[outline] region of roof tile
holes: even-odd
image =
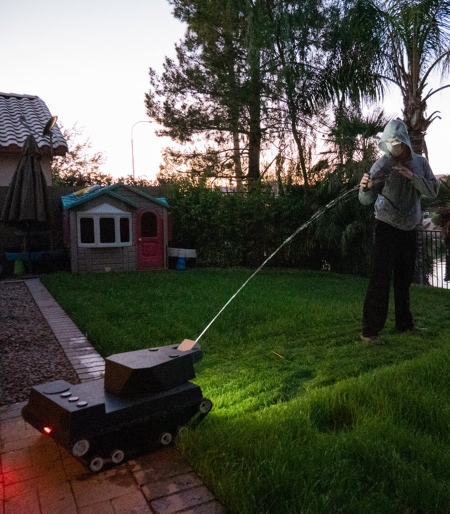
[[[43,130],[47,122],[52,116],[45,102],[37,96],[16,94],[12,93],[0,93],[0,151],[11,153],[20,153],[27,137],[30,133],[34,136],[39,147],[43,154],[50,155],[50,140],[49,136],[43,136]],[[56,124],[52,130],[52,137],[53,155],[65,155],[68,150],[67,142]]]

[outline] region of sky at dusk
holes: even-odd
[[[154,135],[155,125],[150,123],[134,123],[147,119],[144,103],[144,95],[149,86],[148,71],[151,66],[161,72],[165,55],[175,57],[174,45],[184,37],[185,27],[171,15],[172,8],[166,0],[3,0],[0,4],[0,45],[1,51],[0,92],[37,95],[46,103],[51,112],[66,129],[76,124],[84,130],[80,140],[91,139],[92,153],[101,152],[108,158],[101,170],[116,177],[132,174],[131,133],[132,127],[136,177],[154,178],[159,168],[161,148],[168,144]]]
[[[153,179],[158,171],[161,158],[161,149],[169,143],[153,134],[157,127],[152,123],[136,123],[147,119],[144,104],[144,95],[149,86],[148,69],[152,67],[161,72],[165,56],[175,57],[174,45],[184,37],[185,27],[171,15],[172,7],[164,0],[2,0],[0,7],[0,47],[2,51],[0,74],[0,92],[37,95],[46,103],[52,113],[66,129],[76,124],[84,130],[81,140],[91,139],[92,152],[102,152],[107,159],[102,171],[116,177],[132,174],[131,138],[133,138],[135,176]],[[434,122],[428,132],[427,140],[431,165],[435,174],[449,173],[447,150],[450,132],[450,87],[429,102],[428,113],[439,110],[442,119]],[[401,117],[401,101],[397,94],[391,94],[384,105],[389,115]]]

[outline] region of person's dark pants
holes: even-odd
[[[390,286],[393,277],[393,282],[395,306],[395,328],[402,332],[413,328],[414,324],[410,308],[409,290],[413,279],[416,254],[416,230],[402,231],[376,219],[375,221],[370,280],[363,307],[363,336],[376,336],[384,327],[388,312]]]

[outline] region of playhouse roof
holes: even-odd
[[[135,188],[121,183],[103,187],[96,185],[90,186],[79,191],[61,197],[62,203],[64,209],[70,209],[87,202],[97,197],[106,195],[120,200],[133,207],[137,208],[138,206],[127,196],[121,194],[121,189],[129,190],[145,198],[166,208],[169,208],[169,204],[165,198],[155,198]]]
[[[44,128],[52,116],[45,102],[37,96],[16,94],[12,93],[0,93],[0,151],[7,153],[20,153],[28,135],[33,135],[41,152],[46,155],[50,155],[50,137],[42,135]],[[68,146],[65,139],[57,125],[52,128],[52,139],[53,155],[64,156],[68,150]]]

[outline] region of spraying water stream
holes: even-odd
[[[279,246],[253,273],[229,299],[196,339],[197,343],[201,338],[231,302],[259,271],[277,254],[279,250],[294,239],[301,231],[305,229],[315,221],[321,217],[324,213],[333,207],[338,203],[343,201],[347,201],[359,190],[359,185],[347,191],[346,191],[327,204],[327,205],[318,210],[308,221],[303,224]]]

